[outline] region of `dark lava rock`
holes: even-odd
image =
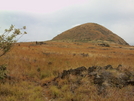
[[[82,85],[84,84],[82,80],[86,78],[87,81],[84,82],[92,82],[98,89],[98,94],[101,94],[105,92],[108,87],[116,87],[121,89],[122,88],[126,86],[131,85],[133,86],[134,84],[134,72],[127,70],[121,70],[121,66],[122,67],[120,64],[117,68],[114,68],[110,65],[108,65],[103,67],[99,66],[93,66],[88,68],[88,69],[85,67],[84,66],[76,68],[76,69],[63,70],[63,72],[52,80],[54,85],[59,87],[60,88],[59,80],[61,79],[65,79],[69,81],[70,87],[72,87],[71,84],[75,85],[75,88],[74,90],[73,88],[73,93],[75,93],[75,90],[76,89],[80,86],[84,86]],[[49,86],[47,85],[43,84],[46,86]],[[71,92],[72,90],[72,89],[70,90]]]
[[[88,68],[88,73],[90,73],[96,70],[96,67],[94,66]]]
[[[61,77],[62,79],[71,74],[74,75],[81,75],[82,72],[87,70],[86,67],[82,66],[83,67],[79,67],[75,69],[66,70],[65,69],[61,75]]]
[[[114,68],[110,65],[108,65],[104,67],[106,70],[108,69],[112,69]]]
[[[63,72],[59,75],[61,76],[55,77],[54,81],[59,78],[61,79],[65,79],[65,78],[70,76],[71,75],[84,77],[86,76],[90,78],[91,77],[93,77],[94,84],[100,85],[100,86],[104,84],[106,81],[107,83],[107,85],[117,87],[123,87],[129,85],[129,84],[134,85],[134,73],[130,72],[126,70],[127,71],[120,71],[118,67],[122,65],[120,65],[116,68],[114,68],[110,65],[109,65],[102,67],[98,66],[94,66],[90,67],[87,69],[84,66],[76,68],[76,69],[63,70]]]

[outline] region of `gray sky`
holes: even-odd
[[[0,4],[0,33],[3,33],[4,29],[8,28],[12,24],[16,26],[17,28],[19,27],[26,26],[28,34],[24,36],[19,40],[21,41],[43,41],[50,40],[57,35],[64,31],[81,24],[93,22],[102,25],[121,37],[130,44],[134,46],[134,0],[3,0]]]

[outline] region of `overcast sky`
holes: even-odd
[[[71,28],[77,25],[93,22],[102,25],[121,37],[130,44],[134,46],[134,0],[2,0],[0,4],[0,33],[4,33],[4,29],[8,28],[12,24],[16,26],[16,28],[24,26],[28,27],[27,28],[27,30],[26,30],[28,34],[22,37],[20,41],[43,41],[50,40],[54,37],[62,32]]]

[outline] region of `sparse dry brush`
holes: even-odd
[[[29,43],[16,43],[10,52],[9,52],[0,59],[0,64],[7,64],[10,78],[5,84],[1,84],[0,97],[3,101],[22,101],[20,100],[29,101],[47,101],[51,99],[56,99],[56,101],[89,101],[87,100],[96,101],[113,101],[113,99],[116,101],[124,101],[129,98],[129,101],[133,101],[133,96],[128,93],[133,92],[133,86],[130,86],[119,90],[117,89],[110,89],[106,92],[110,92],[109,98],[105,98],[97,94],[96,86],[92,84],[88,85],[85,83],[87,82],[86,78],[81,81],[82,84],[83,82],[83,88],[81,85],[80,87],[76,89],[77,94],[72,94],[72,92],[70,92],[70,86],[69,82],[65,79],[66,80],[59,80],[60,90],[56,86],[50,85],[49,88],[42,86],[44,83],[48,83],[50,82],[64,70],[70,69],[72,68],[73,69],[82,66],[88,67],[93,66],[105,66],[109,64],[113,66],[113,67],[117,67],[120,63],[122,65],[122,69],[134,70],[134,61],[133,63],[134,57],[134,47],[126,46],[114,45],[110,45],[110,47],[102,47],[95,44],[87,43],[74,43],[48,41],[49,42],[45,42],[46,44],[41,45],[37,45],[33,42]],[[75,82],[76,78],[75,80],[72,76],[72,81]],[[75,87],[75,83],[73,86]]]

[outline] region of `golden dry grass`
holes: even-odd
[[[59,91],[55,86],[51,86],[49,91],[46,94],[46,89],[43,87],[41,87],[42,83],[50,81],[61,72],[65,69],[78,68],[76,67],[84,66],[86,67],[98,65],[96,66],[104,66],[109,64],[113,66],[113,67],[117,67],[120,63],[123,67],[121,68],[126,69],[133,70],[134,72],[134,47],[130,46],[124,46],[112,44],[110,47],[102,47],[95,44],[90,43],[62,42],[49,41],[41,45],[36,45],[36,43],[35,42],[27,43],[19,43],[15,45],[14,46],[6,55],[0,58],[0,64],[7,64],[8,73],[13,79],[8,81],[4,84],[0,84],[0,95],[1,93],[0,99],[2,99],[2,101],[23,101],[21,100],[28,101],[48,101],[48,100],[50,96],[59,97],[64,96],[64,98],[62,99],[57,99],[57,101],[69,101],[74,97],[78,100],[76,101],[81,101],[84,96],[83,94],[87,94],[84,101],[89,98],[93,101],[113,101],[113,99],[107,98],[103,98],[97,95],[94,86],[92,85],[85,86],[89,88],[90,88],[91,93],[93,95],[89,97],[87,93],[86,93],[88,89],[82,88],[76,89],[80,92],[84,92],[85,93],[77,93],[82,95],[71,95],[68,91],[68,86],[63,83],[67,81],[58,81],[62,84],[60,85],[64,84],[63,88],[62,86],[62,91]],[[108,92],[116,92],[116,93],[111,93],[110,97],[114,97],[116,101],[123,101],[122,98],[118,98],[119,95],[124,96],[122,92],[127,91],[126,87],[118,92],[118,90],[116,89],[112,89]],[[118,93],[117,99],[116,97],[115,97],[117,93]],[[36,91],[38,93],[32,93]],[[64,94],[61,93],[64,92]]]
[[[87,42],[94,41],[92,40],[98,41],[98,40],[103,42],[106,41],[110,43],[116,43],[124,45],[128,44],[125,41],[117,35],[113,33],[113,32],[102,26],[96,23],[87,23],[80,25],[70,29],[58,35],[51,40],[55,40],[69,41],[73,42],[76,41],[83,42]]]

